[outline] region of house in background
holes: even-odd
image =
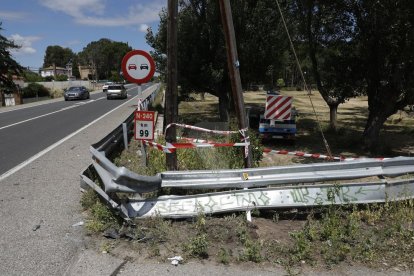
[[[79,68],[80,78],[83,80],[90,80],[94,79],[95,74],[95,70],[90,65],[84,66],[79,65],[78,70]]]
[[[54,77],[58,75],[67,75],[69,78],[71,73],[70,70],[68,68],[58,67],[48,66],[50,67],[47,67],[40,69],[40,75],[43,77],[50,77],[48,76]]]

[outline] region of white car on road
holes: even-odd
[[[107,91],[107,99],[116,98],[121,98],[126,99],[127,97],[127,92],[125,87],[121,84],[112,84],[114,85],[109,85]]]
[[[115,84],[112,82],[106,82],[102,87],[103,92],[107,92],[109,86]]]

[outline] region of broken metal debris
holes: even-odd
[[[181,256],[175,256],[171,258],[168,258],[168,260],[170,260],[172,265],[178,266],[177,265],[184,260]]]
[[[72,225],[72,227],[74,227],[83,226],[84,224],[84,222],[82,221],[79,222]]]

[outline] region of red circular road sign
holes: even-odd
[[[150,55],[146,52],[141,50],[134,50],[129,52],[124,56],[122,61],[122,65],[121,65],[124,78],[131,82],[139,84],[145,83],[150,81],[153,76],[155,72],[155,65],[154,61]]]

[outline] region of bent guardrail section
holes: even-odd
[[[337,163],[323,163],[261,168],[229,170],[189,171],[162,172],[154,176],[147,176],[139,175],[123,167],[117,167],[109,158],[114,151],[122,145],[123,130],[121,124],[103,139],[90,147],[93,161],[89,168],[81,173],[81,186],[93,188],[112,208],[117,209],[126,220],[133,217],[141,218],[158,215],[163,217],[178,218],[196,216],[200,211],[209,214],[267,208],[289,208],[317,206],[331,204],[353,204],[381,202],[414,198],[414,178],[408,179],[388,180],[384,178],[408,175],[414,172],[414,158],[402,157],[391,158],[384,160],[366,159]],[[164,188],[221,190],[218,192],[202,193],[194,195],[182,196],[171,195],[148,199],[141,199],[139,194],[155,191]],[[337,181],[360,179],[373,176],[379,177],[381,181],[338,184]],[[129,139],[133,134],[133,113],[124,122],[127,126]],[[134,198],[130,198],[126,201],[120,201],[115,193],[123,193],[134,194]],[[94,168],[103,186],[96,185],[90,172]]]
[[[389,182],[361,183],[342,184],[338,186],[330,184],[322,185],[314,185],[282,187],[229,191],[186,196],[165,196],[154,199],[138,200],[132,200],[123,206],[128,210],[128,216],[142,218],[154,216],[158,216],[170,218],[181,218],[197,216],[201,212],[210,214],[240,211],[249,211],[255,209],[264,209],[287,208],[310,207],[329,205],[373,203],[384,202],[388,200],[402,200],[411,198],[414,193],[414,179]]]

